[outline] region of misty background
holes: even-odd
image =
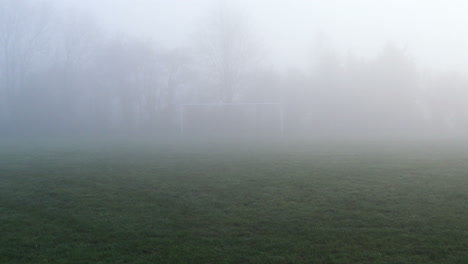
[[[80,1],[0,0],[0,135],[162,135],[240,135],[251,136],[280,135],[305,138],[416,138],[464,137],[468,129],[468,80],[467,76],[468,56],[466,28],[468,5],[462,1],[343,1],[268,1],[264,0],[218,1],[211,0],[181,1],[118,0]]]

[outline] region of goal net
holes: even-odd
[[[195,136],[211,136],[215,137],[236,136],[248,137],[255,136],[265,136],[282,135],[284,132],[284,117],[282,104],[276,103],[211,103],[209,104],[186,104],[180,105],[179,114],[180,134],[184,136],[192,135]]]

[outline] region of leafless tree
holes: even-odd
[[[230,9],[224,4],[220,4],[213,14],[208,24],[202,31],[198,37],[200,56],[203,65],[201,74],[205,75],[218,92],[218,100],[225,103],[232,103],[236,98],[236,94],[245,77],[256,65],[260,58],[255,41],[243,16],[234,9]]]

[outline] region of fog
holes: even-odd
[[[108,0],[95,1],[61,0],[0,0],[0,136],[139,136],[188,138],[207,137],[274,137],[317,139],[409,139],[464,138],[468,131],[468,106],[466,100],[468,93],[468,37],[465,33],[467,4],[463,1],[379,1],[363,0],[307,1],[303,0],[279,1],[255,0],[225,1],[203,0],[192,1]]]

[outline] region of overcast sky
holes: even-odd
[[[306,68],[310,57],[313,40],[317,33],[323,32],[329,35],[338,51],[344,54],[351,50],[357,55],[371,56],[377,53],[387,41],[391,40],[407,48],[419,64],[429,68],[457,68],[468,73],[468,49],[468,2],[460,0],[308,0],[228,0],[248,17],[254,31],[276,65],[284,69],[291,67]],[[194,33],[202,25],[204,20],[214,8],[219,0],[49,0],[62,5],[66,2],[76,7],[90,10],[105,27],[117,31],[122,31],[151,38],[166,47],[175,47],[189,45]]]

